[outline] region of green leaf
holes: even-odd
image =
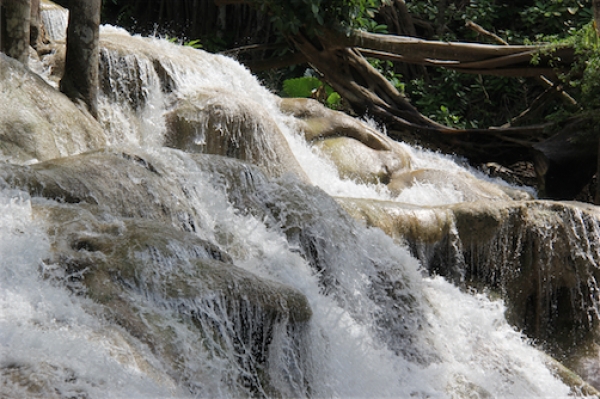
[[[330,108],[334,108],[341,104],[341,97],[338,92],[333,92],[332,94],[328,96],[327,100],[327,104]]]
[[[317,78],[313,77],[299,77],[301,78],[288,79],[283,82],[283,91],[286,96],[291,97],[310,98],[314,91],[324,84]]]

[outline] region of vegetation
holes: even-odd
[[[473,163],[498,162],[506,166],[519,162],[535,162],[539,177],[547,181],[553,164],[559,162],[549,149],[559,136],[562,148],[587,139],[586,148],[598,148],[590,140],[597,140],[595,111],[599,108],[600,60],[598,56],[598,26],[600,22],[600,0],[525,0],[517,6],[496,0],[185,0],[174,2],[163,0],[109,0],[104,2],[102,13],[105,22],[118,23],[141,33],[160,34],[194,47],[233,55],[262,76],[273,89],[285,95],[314,97],[331,107],[359,115],[367,115],[386,125],[391,136],[466,157]],[[581,172],[589,175],[589,158]],[[583,158],[573,150],[574,159]],[[68,7],[70,1],[58,0]]]
[[[154,14],[161,26],[174,28],[160,19],[172,8],[171,15],[177,15],[176,8],[208,3],[218,6],[221,25],[211,26],[209,32],[191,32],[189,19],[180,21],[177,28],[185,39],[200,38],[203,44],[213,42],[213,37],[222,38],[219,50],[234,56],[263,77],[271,88],[286,95],[310,96],[357,115],[367,114],[385,124],[393,137],[466,157],[474,164],[498,162],[505,166],[523,162],[536,164],[542,194],[558,197],[573,197],[595,170],[596,148],[595,111],[598,107],[598,54],[592,21],[598,0],[525,0],[517,6],[496,0],[356,0],[349,1],[299,0],[226,0],[184,1],[168,6],[166,1],[151,0],[143,4],[138,1],[112,0],[112,6],[119,5],[139,21],[152,14],[151,10],[164,10]],[[574,188],[564,189],[553,174],[567,167],[553,155],[556,141],[569,160],[573,172],[585,177]],[[572,142],[585,142],[586,154],[572,148]],[[341,97],[331,104],[331,93]]]

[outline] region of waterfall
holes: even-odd
[[[478,194],[462,191],[458,184],[423,181],[396,195],[380,183],[366,184],[340,178],[335,165],[306,143],[293,117],[281,111],[277,99],[236,61],[153,38],[132,37],[120,28],[102,27],[100,120],[111,148],[25,166],[2,164],[0,172],[0,393],[9,397],[74,397],[189,398],[193,397],[434,398],[557,398],[580,394],[552,374],[546,356],[506,321],[504,303],[477,292],[465,292],[442,277],[430,277],[405,244],[351,218],[332,196],[423,205],[453,204],[473,200]],[[406,146],[414,168],[450,172],[478,182],[480,177],[448,158]],[[229,133],[240,149],[242,140],[253,141],[261,157],[248,150],[241,154],[258,166],[215,155],[210,156],[210,136]],[[190,123],[190,140],[178,147],[171,136],[174,119]],[[279,131],[284,139],[276,144],[261,135]],[[210,124],[197,116],[209,111],[217,116]],[[239,111],[251,121],[248,130],[235,116]],[[285,162],[296,160],[301,172]]]
[[[41,0],[40,3],[40,8],[43,26],[46,34],[51,41],[65,41],[68,21],[68,10],[65,9],[52,2]]]

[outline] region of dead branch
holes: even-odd
[[[465,26],[474,31],[484,36],[490,37],[493,40],[502,45],[509,45],[509,43],[505,41],[505,40],[493,33],[485,29],[481,26],[477,24],[472,21],[468,20],[465,25]]]

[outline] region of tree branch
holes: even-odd
[[[465,26],[474,31],[482,35],[487,36],[491,38],[499,44],[504,45],[509,45],[509,43],[505,41],[505,40],[493,33],[485,29],[481,26],[477,24],[472,21],[468,20],[465,25]]]
[[[430,41],[412,37],[384,35],[355,30],[348,36],[330,31],[326,32],[327,41],[336,44],[339,48],[348,47],[356,47],[401,55],[410,55],[411,58],[444,61],[467,62],[474,62],[483,61],[491,58],[515,55],[522,53],[529,53],[529,58],[545,49],[551,49],[550,45],[496,45],[475,43],[453,42]],[[554,53],[562,57],[573,57],[574,49],[565,46],[553,49]]]

